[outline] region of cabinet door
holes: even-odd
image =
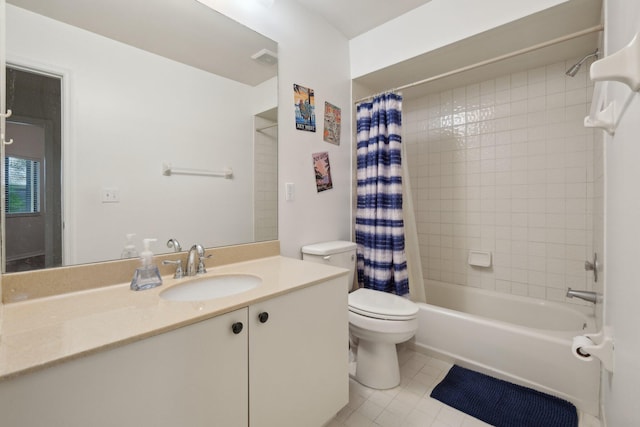
[[[76,359],[42,370],[0,382],[0,412],[2,425],[39,427],[136,426],[233,426],[244,427],[248,425],[247,406],[248,386],[247,357],[248,333],[246,308],[137,342]],[[232,324],[242,322],[245,328],[236,335],[232,330]]]
[[[335,415],[348,401],[348,339],[347,280],[345,276],[250,306],[249,311],[250,336],[249,341],[249,408],[250,427],[320,427]],[[262,312],[268,314],[267,320]]]

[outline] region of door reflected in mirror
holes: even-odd
[[[7,67],[7,101],[16,113],[6,120],[7,133],[12,135],[18,143],[5,147],[5,218],[6,272],[12,272],[60,266],[62,262],[61,145],[61,80],[55,77]]]
[[[7,9],[7,108],[14,112],[7,126],[7,137],[15,140],[5,157],[5,188],[15,205],[5,203],[5,272],[118,259],[130,233],[139,252],[143,238],[157,238],[153,253],[172,252],[164,243],[175,237],[186,247],[196,243],[211,247],[277,239],[277,65],[254,61],[251,56],[264,49],[277,53],[276,43],[195,2],[189,2],[128,0],[111,2],[100,23],[94,22],[91,2],[76,0],[53,0],[46,2],[10,0]],[[232,180],[209,176],[163,175],[163,164],[168,163],[177,168],[211,171],[233,169]],[[147,7],[153,7],[156,22],[148,23]],[[176,35],[176,29],[184,30],[187,21],[192,31]]]

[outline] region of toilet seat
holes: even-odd
[[[392,294],[380,291],[369,289],[361,288],[349,294],[348,301],[349,310],[360,315],[377,319],[402,321],[416,319],[418,311],[418,306],[408,299]]]

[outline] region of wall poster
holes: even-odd
[[[337,145],[340,145],[341,119],[341,109],[325,101],[324,118],[324,128],[323,137],[324,141]]]
[[[316,132],[315,105],[314,94],[314,90],[295,84],[293,85],[294,91],[294,97],[296,121],[296,129],[305,131]]]
[[[319,153],[315,153],[312,155],[316,181],[317,191],[318,193],[323,191],[328,190],[333,188],[330,168],[329,157],[328,152],[323,152]]]

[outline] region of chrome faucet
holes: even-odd
[[[194,276],[197,274],[202,274],[206,273],[206,269],[204,263],[204,259],[211,257],[211,255],[206,255],[203,247],[199,244],[194,244],[190,249],[188,253],[187,263],[186,268],[186,276]],[[196,254],[198,257],[198,262],[197,267],[195,262]]]
[[[170,238],[167,242],[167,247],[169,248],[173,248],[174,250],[174,252],[181,252],[182,250],[181,246],[177,239],[173,238]]]
[[[589,291],[573,290],[569,287],[567,292],[566,297],[571,298],[575,297],[595,304],[597,301],[599,294]]]

